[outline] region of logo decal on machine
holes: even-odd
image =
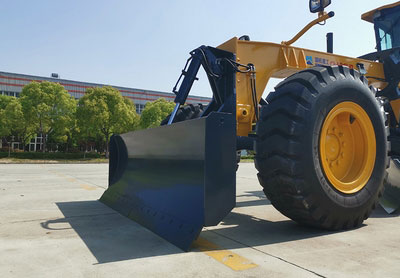
[[[335,61],[324,58],[308,56],[306,56],[306,61],[307,65],[314,66],[312,65],[319,66],[324,66],[328,65],[329,66],[341,65],[351,68],[349,69],[353,69],[354,67],[353,65]],[[314,63],[315,60],[315,65]]]
[[[313,57],[311,56],[306,56],[306,61],[307,65],[313,65]]]

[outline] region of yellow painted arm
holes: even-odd
[[[358,70],[358,64],[362,64],[367,73],[366,75],[369,79],[371,85],[380,89],[384,88],[387,84],[379,80],[384,79],[383,65],[381,63],[316,51],[279,44],[265,42],[247,41],[240,40],[234,38],[217,47],[236,54],[237,61],[242,64],[254,64],[256,73],[256,83],[257,101],[259,103],[270,78],[285,78],[299,71],[318,65],[328,66],[343,65]],[[256,122],[251,86],[251,73],[236,73],[236,80],[237,106],[237,134],[241,136],[247,136],[252,130],[252,124]]]

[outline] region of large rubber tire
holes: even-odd
[[[359,226],[370,215],[382,193],[383,183],[387,161],[387,130],[382,109],[375,97],[373,90],[369,88],[367,80],[356,71],[345,67],[317,67],[294,74],[279,84],[267,98],[268,104],[262,108],[261,116],[256,129],[258,137],[255,147],[256,152],[255,163],[259,172],[258,177],[266,195],[272,203],[281,213],[299,223],[331,230],[346,229]],[[375,163],[371,165],[371,174],[363,188],[354,193],[343,193],[333,186],[327,177],[321,162],[319,145],[321,130],[325,120],[331,110],[339,104],[349,102],[357,104],[364,110],[372,123],[376,141],[376,150]]]
[[[189,105],[184,105],[179,108],[175,116],[173,123],[199,118],[201,114],[202,114],[204,109],[203,104],[187,104]],[[161,125],[165,125],[169,122],[170,115],[168,115],[161,123]]]
[[[389,142],[390,140],[391,146],[390,155],[398,157],[400,157],[400,131],[398,130],[391,130],[391,133],[389,137]]]

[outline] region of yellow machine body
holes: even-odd
[[[379,80],[384,78],[383,64],[377,62],[322,52],[274,43],[250,41],[239,40],[235,37],[217,47],[218,48],[235,53],[237,61],[242,64],[252,63],[255,67],[257,77],[256,82],[257,101],[259,102],[270,78],[285,78],[295,73],[318,65],[329,66],[341,65],[346,66],[352,69],[358,70],[358,64],[362,64],[368,75],[378,78],[369,80],[371,86],[382,90],[387,84]],[[255,114],[251,91],[250,80],[250,73],[237,73],[236,79],[237,109],[237,133],[241,136],[246,136],[252,131],[252,125],[255,121]],[[400,107],[400,103],[398,100],[396,105]]]

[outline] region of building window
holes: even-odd
[[[21,93],[17,92],[5,91],[1,91],[0,94],[3,95],[8,96],[19,97],[19,94]]]
[[[136,110],[137,114],[141,114],[144,109],[145,105],[141,104],[135,104],[136,108]]]

